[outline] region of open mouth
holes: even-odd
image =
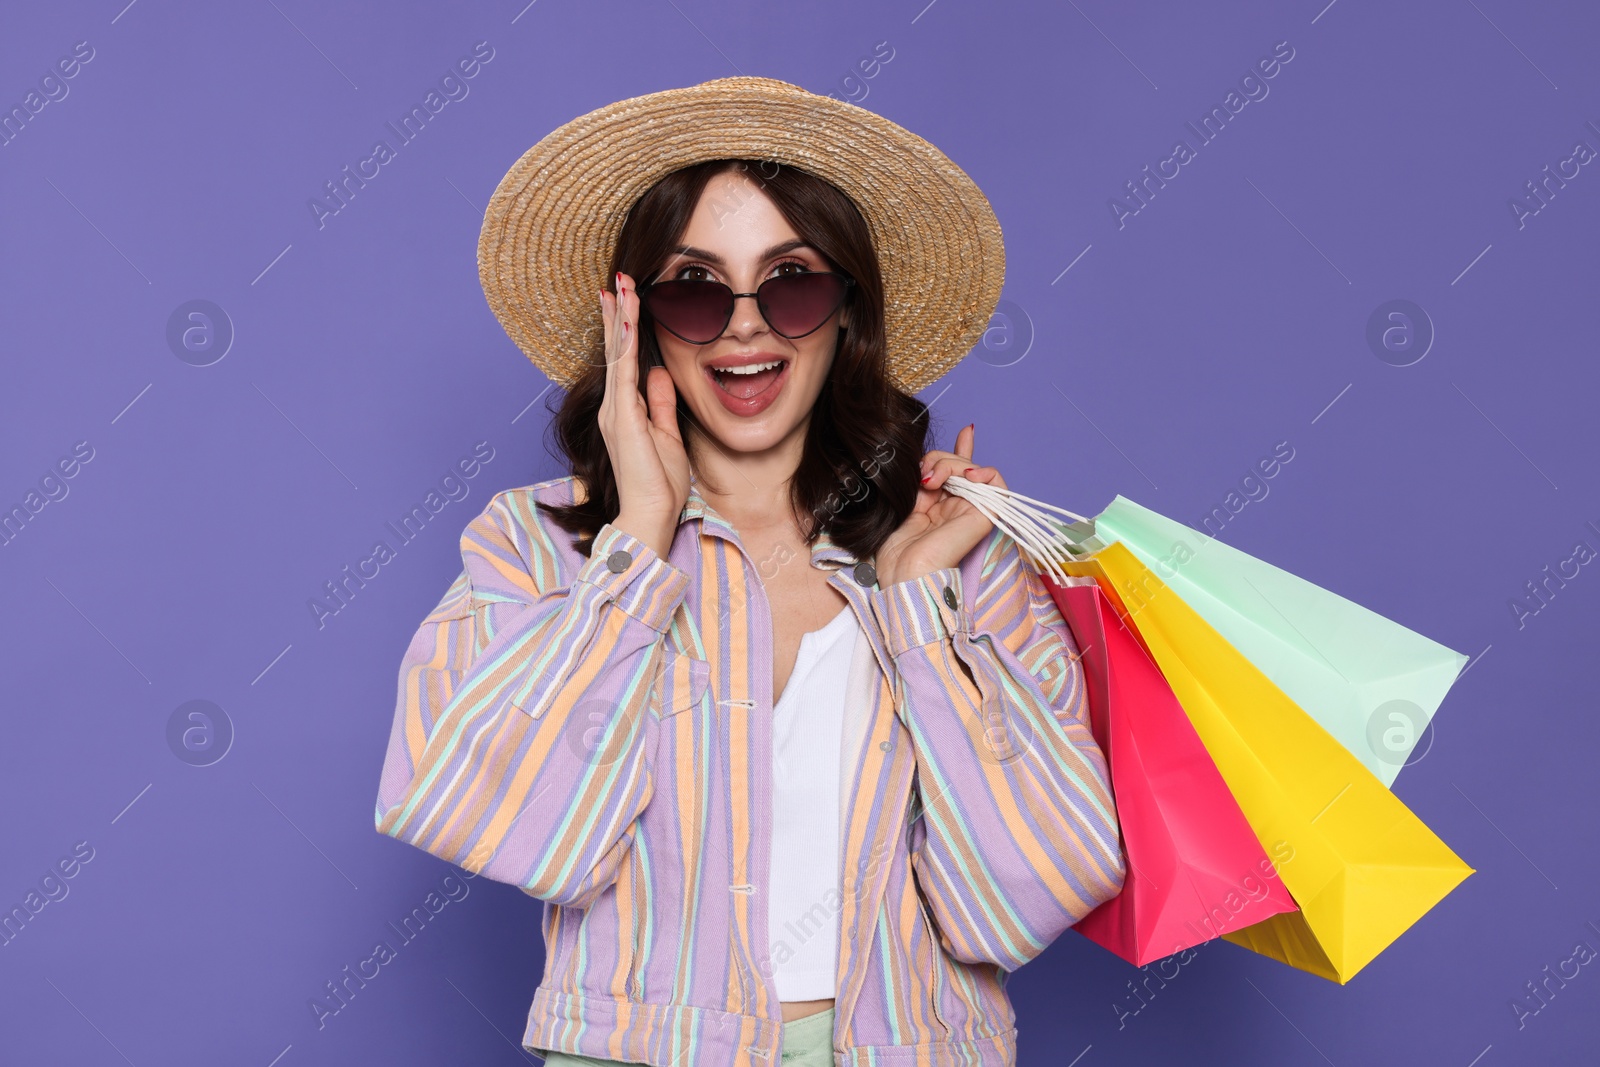
[[[782,359],[775,359],[770,361],[734,368],[722,369],[711,367],[707,369],[713,381],[721,390],[742,401],[752,400],[771,388],[784,374],[789,361]]]

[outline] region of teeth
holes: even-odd
[[[747,375],[770,369],[782,367],[782,360],[756,364],[752,364],[740,367],[720,368],[712,368],[718,373],[724,374]]]

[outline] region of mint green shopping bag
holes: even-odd
[[[1118,495],[1093,522],[1093,541],[1122,544],[1387,786],[1393,782],[1468,658],[1391,620]]]

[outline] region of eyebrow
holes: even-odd
[[[718,267],[726,267],[726,261],[718,255],[703,249],[685,245],[676,247],[673,251],[673,255],[704,260]],[[796,238],[771,246],[760,255],[760,261],[765,261],[799,248],[806,248],[816,251],[805,239]]]

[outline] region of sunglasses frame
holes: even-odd
[[[701,346],[715,343],[725,332],[735,310],[737,300],[743,297],[755,298],[764,321],[774,333],[791,340],[803,338],[821,328],[848,300],[851,288],[856,284],[855,278],[841,271],[805,271],[798,274],[778,275],[763,281],[754,292],[734,293],[732,287],[723,282],[713,280],[669,279],[664,281],[680,281],[698,285],[717,285],[731,294],[728,314],[715,336],[706,341],[695,341],[684,337],[651,312],[651,318],[685,343]],[[764,300],[760,294],[762,289],[772,282],[804,275],[825,275],[840,278],[843,282],[840,300],[817,325],[801,334],[784,334],[773,325]],[[648,312],[647,294],[658,284],[664,284],[663,280],[653,280],[637,287],[642,309]]]

